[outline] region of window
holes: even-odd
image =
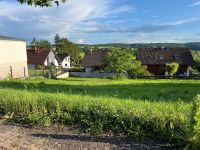
[[[164,56],[163,55],[159,55],[160,60],[164,60]]]
[[[180,55],[175,55],[173,56],[175,60],[180,60],[181,59]]]

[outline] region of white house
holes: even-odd
[[[58,61],[60,66],[63,68],[67,69],[71,68],[70,63],[70,56],[67,54],[56,54],[56,57]]]
[[[28,76],[27,65],[27,58],[26,49],[26,45],[25,41],[19,39],[2,36],[0,36],[0,79],[3,79],[9,77],[17,78],[26,77]]]
[[[59,64],[56,58],[56,56],[52,50],[50,49],[28,49],[27,52],[28,60],[28,64],[29,68],[32,68],[39,65],[46,66],[44,67],[51,66],[59,66]]]

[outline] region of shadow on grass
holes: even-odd
[[[148,142],[150,141],[145,142],[137,143],[139,142],[134,142],[132,138],[118,136],[114,137],[110,137],[106,136],[107,137],[101,137],[85,135],[68,135],[48,134],[32,134],[31,136],[39,138],[46,138],[54,140],[69,140],[75,142],[89,142],[102,143],[114,145],[115,148],[113,148],[117,150],[132,149],[153,149],[151,150],[159,149],[159,150],[161,149],[160,144],[158,144],[154,142]]]
[[[44,82],[37,82],[33,83],[12,81],[6,81],[4,82],[0,82],[0,88],[4,88],[21,90],[36,91],[50,93],[61,93],[76,94],[92,96],[97,97],[97,96],[101,96],[114,97],[124,99],[139,99],[153,101],[165,100],[168,101],[178,101],[182,100],[185,101],[189,101],[193,99],[193,97],[199,93],[199,84],[185,83],[151,83],[129,84],[118,84],[96,85],[75,85],[69,84],[65,81],[64,84],[58,83],[60,84],[52,84]]]

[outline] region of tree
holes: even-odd
[[[36,47],[36,42],[37,42],[36,38],[33,38],[32,42],[30,44],[32,48],[35,47]]]
[[[166,64],[166,67],[165,68],[169,75],[172,76],[178,71],[179,65],[178,63],[170,63]]]
[[[130,53],[129,53],[124,49],[116,48],[112,48],[109,52],[104,61],[105,61],[106,70],[111,72],[115,72],[117,74],[117,78],[120,78],[122,74],[131,68],[133,60],[134,60],[134,56]]]
[[[200,73],[200,51],[191,51],[193,58],[195,62],[195,65],[192,66],[192,68],[199,71]]]
[[[59,46],[60,38],[59,34],[56,34],[54,38],[56,51],[59,51]]]
[[[52,47],[51,43],[49,41],[45,40],[37,40],[34,38],[31,43],[31,47],[34,48],[40,49],[44,48],[51,49]]]
[[[55,38],[56,52],[61,53],[68,53],[70,56],[72,61],[72,65],[76,66],[80,64],[79,63],[81,58],[81,54],[82,52],[79,46],[78,45],[71,42],[66,38],[60,38],[59,35],[56,35]]]
[[[20,4],[25,4],[38,6],[43,7],[50,7],[54,4],[58,5],[57,6],[61,3],[64,3],[68,0],[18,0],[18,2],[22,3]]]
[[[130,70],[128,70],[128,76],[129,74],[130,78],[134,78],[146,76],[150,76],[152,74],[148,72],[150,71],[147,70],[147,66],[141,65],[143,64],[139,61],[135,60],[133,62]]]

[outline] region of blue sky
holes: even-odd
[[[100,43],[133,43],[178,42],[180,43],[185,42],[200,42],[200,0],[70,0],[65,4],[60,5],[58,8],[56,6],[51,8],[37,8],[19,4],[16,0],[2,0],[0,3],[0,34],[3,35],[21,38],[29,42],[35,37],[39,39],[47,39],[52,42],[56,33],[69,39],[74,42],[79,43],[95,44]]]

